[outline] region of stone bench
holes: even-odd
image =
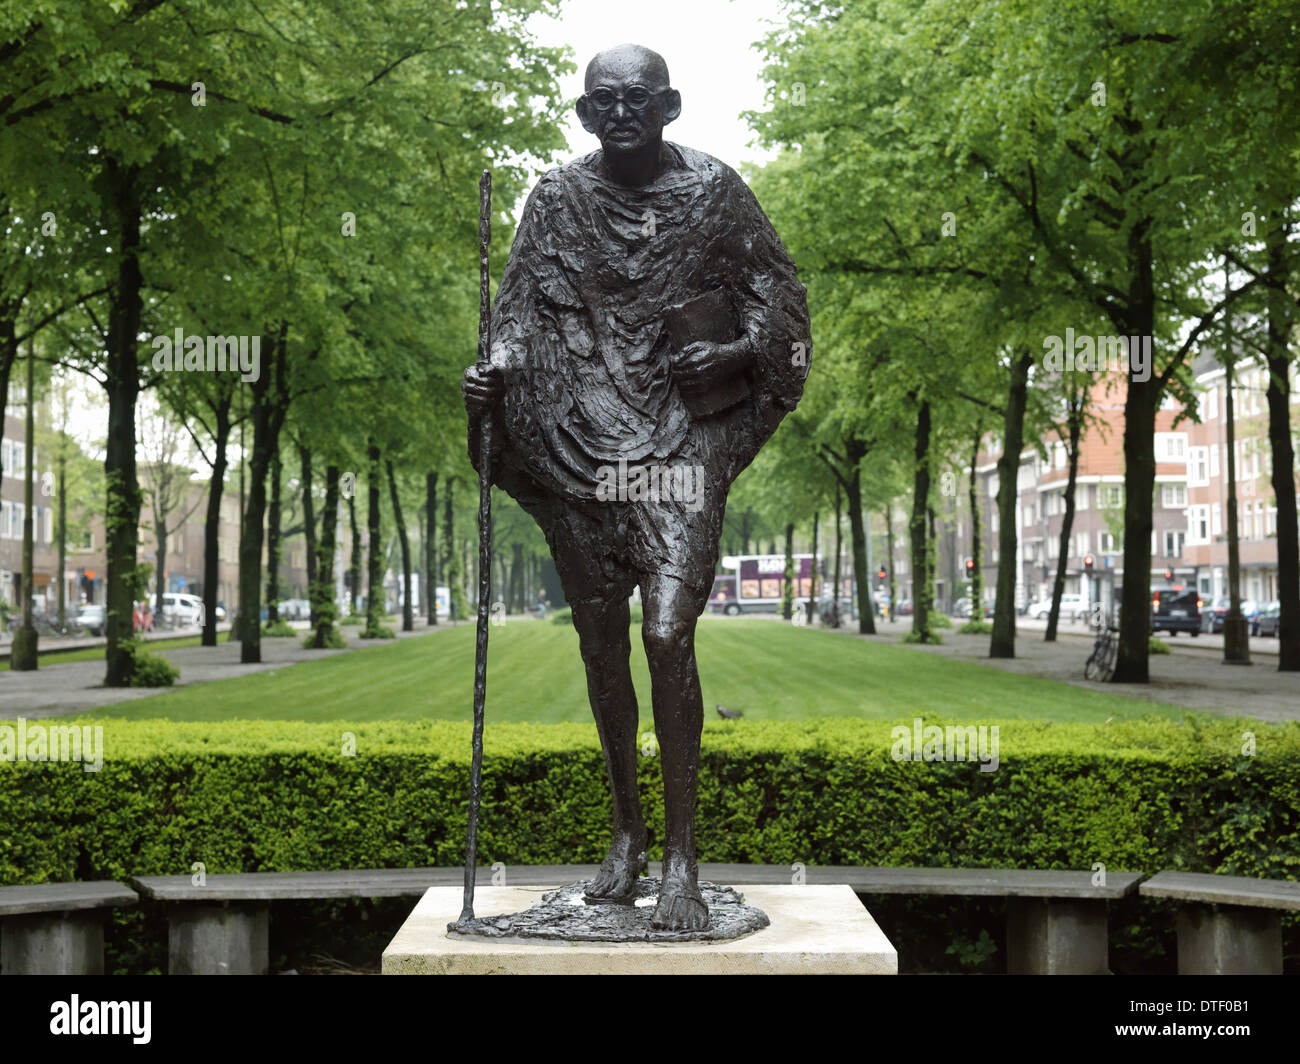
[[[1107,873],[1105,886],[1093,886],[1091,872],[978,869],[949,869],[810,866],[803,872],[804,882],[816,885],[848,884],[857,894],[917,894],[1008,898],[1008,971],[1019,974],[1088,974],[1108,972],[1108,902],[1133,893],[1142,877],[1134,873]],[[208,875],[204,886],[195,886],[188,875],[137,877],[131,881],[145,898],[166,904],[169,923],[169,971],[174,974],[265,974],[269,966],[269,904],[274,901],[361,897],[421,897],[430,886],[460,886],[464,870],[455,867]],[[794,880],[790,865],[700,864],[700,879],[733,886],[789,884]],[[508,865],[502,886],[557,886],[594,876],[596,865]],[[492,868],[479,866],[477,881],[482,887],[491,882]],[[648,868],[651,875],[662,874],[657,861]]]
[[[847,883],[857,894],[889,894],[1003,897],[1008,900],[1007,946],[1009,974],[1103,974],[1108,972],[1108,903],[1134,893],[1143,876],[1139,873],[1107,872],[1104,886],[1093,886],[1093,872],[1044,870],[810,866],[802,872],[806,884]],[[700,876],[714,882],[735,885],[793,881],[790,866],[713,864],[700,866]]]
[[[463,868],[411,868],[270,873],[208,874],[202,887],[194,884],[190,876],[141,876],[130,880],[144,898],[167,905],[168,931],[169,974],[267,974],[269,967],[269,906],[271,902],[322,899],[401,897],[420,898],[430,886],[463,885]],[[512,866],[509,871],[510,885],[553,885],[593,876],[597,868],[593,866]],[[479,868],[477,883],[489,882],[491,869]]]
[[[104,943],[103,924],[106,909],[135,905],[138,899],[136,892],[113,881],[98,881],[0,887],[0,972],[8,974],[101,975],[104,971]]]
[[[1164,870],[1140,885],[1141,896],[1168,898],[1193,904],[1180,906],[1177,919],[1178,974],[1282,974],[1283,962],[1280,916],[1282,910],[1300,910],[1300,883]]]

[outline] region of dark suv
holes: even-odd
[[[1173,636],[1180,632],[1190,632],[1194,637],[1200,635],[1202,623],[1200,612],[1203,603],[1195,588],[1174,587],[1153,589],[1151,627],[1152,632],[1163,630]]]

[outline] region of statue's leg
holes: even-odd
[[[661,758],[665,792],[666,831],[663,881],[652,927],[675,930],[708,928],[708,912],[699,892],[694,828],[696,807],[699,748],[703,719],[703,703],[694,650],[695,623],[706,605],[709,588],[691,588],[677,576],[650,573],[641,584],[644,610],[643,637],[651,678],[653,710]]]
[[[596,877],[586,892],[589,897],[604,900],[626,900],[633,895],[637,878],[644,867],[647,832],[642,815],[637,786],[637,704],[629,664],[630,647],[628,593],[620,588],[612,598],[600,597],[570,600],[586,671],[589,697],[601,742],[611,786],[613,805],[613,834],[611,847]]]

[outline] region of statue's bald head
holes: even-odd
[[[603,81],[617,80],[629,84],[639,84],[652,91],[660,91],[670,87],[668,67],[663,57],[658,53],[643,46],[629,43],[604,50],[591,59],[585,73],[585,91],[589,92]]]
[[[657,158],[661,147],[663,126],[679,117],[681,105],[680,94],[670,86],[668,67],[663,57],[650,49],[634,44],[622,44],[598,53],[586,67],[584,95],[577,101],[577,111],[584,128],[598,137],[606,154],[628,157],[647,152]]]

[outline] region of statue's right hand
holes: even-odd
[[[499,403],[504,390],[501,368],[491,365],[482,369],[475,363],[466,369],[462,385],[462,393],[467,408],[471,413],[480,414],[488,413]]]

